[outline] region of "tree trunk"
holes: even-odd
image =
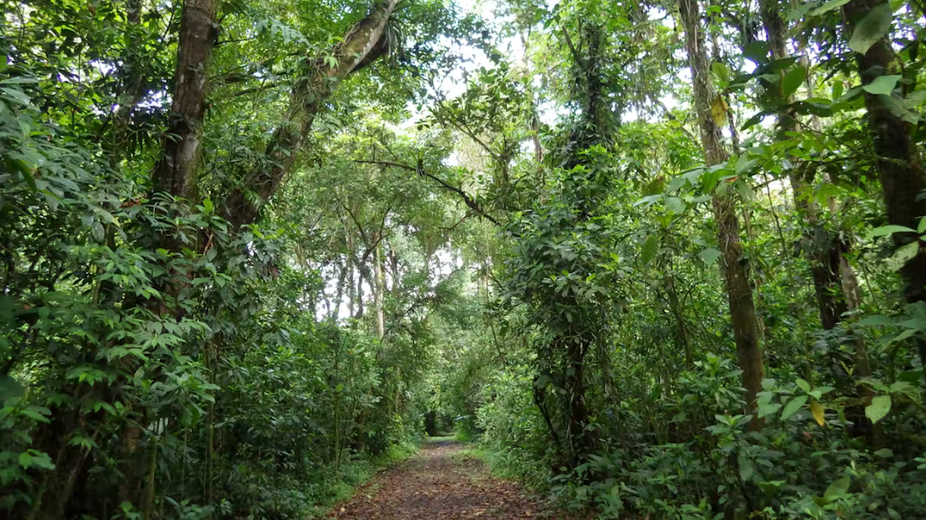
[[[378,237],[374,235],[377,242],[374,253],[374,278],[373,282],[374,302],[376,317],[377,336],[381,343],[385,337],[384,308],[384,299],[385,285],[383,264],[382,251],[382,242]]]
[[[226,200],[223,210],[224,217],[231,222],[234,230],[255,221],[261,206],[271,198],[283,181],[295,161],[302,144],[312,127],[315,118],[322,109],[340,81],[390,52],[386,31],[390,18],[394,12],[399,0],[377,0],[368,15],[349,30],[342,41],[326,54],[326,58],[333,56],[338,61],[335,66],[328,65],[327,59],[316,59],[316,71],[294,88],[287,111],[284,117],[286,123],[277,128],[266,148],[267,160],[261,163],[271,165],[253,170],[244,184],[236,189]]]
[[[868,126],[872,136],[875,151],[878,157],[876,164],[887,209],[888,220],[890,224],[916,229],[920,218],[926,215],[926,197],[922,197],[926,184],[926,178],[920,156],[911,135],[911,125],[893,113],[886,97],[865,92],[864,96],[868,117]],[[869,48],[865,54],[857,56],[859,73],[863,85],[869,84],[880,75],[901,74],[900,63],[888,37],[882,37]],[[905,283],[904,292],[905,299],[911,303],[926,301],[926,245],[920,241],[917,247],[917,254],[900,269]],[[844,5],[848,34],[852,33],[861,21],[876,7],[891,9],[887,0],[853,0]],[[893,239],[896,246],[900,247],[918,241],[916,233],[894,233]],[[926,341],[919,340],[919,353],[922,365],[926,366]]]
[[[110,118],[112,127],[111,136],[103,141],[109,152],[114,165],[118,160],[128,144],[128,134],[132,113],[145,94],[144,88],[145,78],[141,73],[137,60],[126,56],[123,68],[128,70],[128,77],[123,86],[124,90],[117,100],[118,106]],[[128,25],[125,37],[125,44],[127,48],[141,49],[142,42],[140,36],[140,31],[142,8],[142,0],[126,0],[125,14]]]
[[[185,0],[183,7],[173,96],[168,127],[162,139],[162,154],[157,164],[153,178],[155,191],[168,193],[176,197],[194,201],[196,196],[196,175],[202,151],[201,134],[205,115],[208,68],[214,41],[214,23],[216,12],[215,0]]]
[[[686,367],[690,369],[694,367],[694,355],[688,337],[687,327],[682,312],[681,305],[679,301],[675,284],[675,274],[670,274],[667,279],[667,292],[671,311],[675,319],[677,328],[676,336],[684,351]]]
[[[843,249],[840,243],[819,225],[819,208],[811,202],[807,182],[812,179],[813,173],[803,166],[790,169],[789,176],[795,207],[804,220],[806,233],[811,239],[811,252],[808,258],[817,299],[820,318],[824,329],[831,330],[842,320],[842,316],[848,309],[843,291],[841,289],[840,267]],[[779,60],[787,57],[787,35],[786,26],[780,15],[781,7],[778,0],[761,0],[760,7],[761,15],[773,59]],[[793,100],[791,96],[776,100],[781,106],[777,115],[777,129],[780,138],[786,139],[788,133],[797,130],[796,114],[788,108]],[[780,89],[780,84],[768,83],[767,87],[771,89]]]
[[[761,382],[764,376],[764,367],[752,291],[742,256],[742,250],[733,194],[728,190],[724,193],[715,193],[713,197],[713,209],[718,228],[718,240],[722,256],[722,269],[734,333],[738,363],[743,372],[742,379],[746,391],[747,411],[754,411],[756,394],[761,390]],[[679,0],[679,9],[685,32],[689,65],[694,83],[694,98],[700,130],[702,145],[707,165],[715,165],[727,161],[729,157],[722,144],[722,130],[712,113],[712,106],[718,98],[710,79],[710,70],[700,28],[700,11],[697,0]],[[758,420],[754,419],[753,426],[759,425]]]
[[[566,338],[568,345],[567,350],[570,366],[566,373],[566,388],[568,392],[569,412],[567,437],[572,444],[573,452],[573,468],[585,462],[590,454],[594,453],[599,447],[599,440],[596,430],[590,428],[590,416],[586,398],[586,391],[584,380],[585,359],[588,352],[589,344],[581,340],[572,338]]]
[[[195,202],[197,174],[201,153],[201,133],[205,115],[208,68],[214,41],[214,22],[216,14],[216,0],[185,0],[183,5],[173,95],[169,123],[161,142],[161,155],[153,173],[153,191]],[[139,441],[144,438],[142,428],[134,422],[125,424],[120,440],[122,459],[119,466],[123,476],[118,493],[119,501],[141,505],[145,495],[144,488],[153,482],[154,477],[146,474],[146,463],[143,450],[138,449]],[[152,302],[160,315],[167,315],[178,310],[171,308],[187,279],[186,273],[174,273],[161,290],[164,297]],[[171,252],[178,252],[183,245],[166,233],[158,238],[161,247]],[[157,458],[158,444],[151,447],[154,452],[151,457]],[[146,417],[150,410],[139,410]],[[156,468],[156,462],[149,467]]]

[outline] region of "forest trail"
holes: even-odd
[[[482,462],[467,454],[463,445],[453,441],[433,441],[424,445],[421,451],[408,460],[381,473],[359,488],[353,498],[335,507],[328,517],[349,520],[446,520],[483,519],[504,520],[529,518],[548,519],[564,519],[568,517],[534,497],[519,484],[493,477]]]

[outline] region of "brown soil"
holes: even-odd
[[[461,445],[453,442],[428,443],[420,452],[407,461],[380,474],[359,489],[352,499],[332,509],[329,518],[365,520],[447,520],[480,519],[503,520],[531,518],[558,519],[566,517],[528,492],[516,483],[493,477],[479,460],[465,454]]]

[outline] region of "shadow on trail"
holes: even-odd
[[[541,502],[516,483],[492,477],[481,462],[465,453],[464,446],[450,439],[435,439],[424,445],[420,452],[407,461],[380,474],[359,489],[352,499],[334,508],[328,517],[341,519],[376,520],[429,520],[484,519],[503,520],[527,518],[567,518]]]

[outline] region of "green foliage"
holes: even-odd
[[[366,3],[346,2],[338,5],[223,2],[217,22],[210,95],[196,201],[149,190],[168,118],[182,4],[52,1],[4,12],[0,45],[8,52],[0,73],[0,333],[0,515],[19,518],[294,518],[318,514],[382,466],[408,457],[421,437],[429,393],[424,381],[433,358],[434,331],[427,315],[456,298],[461,282],[434,266],[449,250],[450,230],[461,217],[432,186],[406,182],[406,173],[371,166],[359,173],[353,160],[377,158],[362,153],[385,119],[369,118],[366,138],[355,139],[363,125],[343,126],[330,113],[319,116],[318,132],[339,136],[325,153],[342,155],[342,162],[299,164],[290,192],[255,223],[234,230],[220,214],[221,202],[257,168],[267,167],[267,130],[279,125],[289,85],[302,81],[304,59],[293,57],[327,49],[353,25]],[[390,37],[398,39],[398,24],[416,23],[404,33],[423,41],[392,67],[428,66],[441,53],[432,41],[458,17],[439,3],[420,2],[400,15]],[[359,92],[388,119],[403,111],[418,86],[415,80],[394,82],[388,93],[360,81],[342,102]],[[357,173],[376,180],[367,193],[355,192],[333,204],[329,194]],[[385,335],[376,334],[373,290],[384,311]],[[418,143],[392,138],[386,145],[413,156]],[[374,262],[388,272],[388,285],[371,282]],[[442,164],[448,150],[434,149],[427,165]],[[469,17],[463,24],[471,29],[479,23]]]
[[[926,215],[898,221],[895,186],[917,186],[923,143],[923,19],[919,4],[819,0],[795,6],[782,22],[785,54],[763,39],[762,15],[782,7],[775,2],[704,4],[702,22],[705,72],[718,91],[710,106],[729,160],[705,166],[684,39],[674,3],[500,0],[491,22],[441,0],[401,1],[357,73],[333,82],[322,75],[372,4],[355,0],[220,2],[212,29],[212,60],[198,65],[207,80],[200,153],[184,159],[196,175],[192,200],[152,191],[152,174],[183,115],[170,112],[184,69],[176,65],[185,2],[43,0],[5,6],[0,31],[0,261],[0,514],[11,518],[270,519],[318,517],[377,469],[408,456],[427,433],[480,442],[478,452],[497,472],[553,494],[567,507],[607,518],[917,518],[926,510],[926,435],[924,429],[926,310],[910,267],[923,258]],[[738,261],[755,304],[766,379],[754,403],[746,403],[723,271]],[[231,194],[241,194],[260,214],[236,227]],[[739,258],[724,257],[719,224],[743,245]],[[886,159],[884,127],[906,148]],[[717,201],[731,203],[734,221],[715,222]],[[859,71],[871,51],[890,54],[882,64]],[[890,167],[914,172],[898,185]],[[268,186],[259,174],[282,169]],[[312,97],[316,83],[331,97]]]

